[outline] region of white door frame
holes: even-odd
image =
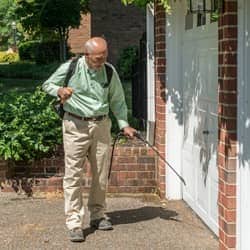
[[[250,207],[250,198],[249,194],[250,186],[250,160],[246,158],[249,157],[244,151],[247,146],[248,148],[250,143],[245,140],[247,132],[249,134],[250,118],[245,116],[249,107],[250,79],[249,67],[250,61],[250,22],[249,18],[250,3],[247,4],[248,0],[239,0],[238,3],[238,112],[237,123],[238,132],[237,130],[238,138],[238,150],[237,179],[237,241],[237,249],[244,250],[248,250],[250,243],[250,223],[249,225],[250,215],[249,211]]]
[[[166,147],[166,154],[168,162],[178,173],[182,174],[182,148],[184,132],[182,118],[183,114],[182,105],[182,75],[179,73],[182,72],[182,56],[181,54],[182,32],[175,32],[181,29],[184,22],[184,17],[182,14],[183,2],[177,1],[172,3],[172,12],[166,16],[166,56],[167,60],[166,69],[166,75],[167,91],[170,93],[166,93],[167,97],[166,108],[166,136],[167,140]],[[180,180],[167,165],[166,168],[166,199],[182,199],[182,184]],[[180,109],[173,112],[173,108],[177,101],[180,105]],[[176,99],[172,97],[174,95]]]
[[[154,66],[154,62],[155,58],[154,53],[154,5],[152,4],[148,4],[146,10],[146,23],[147,49],[147,134],[146,136],[148,141],[152,144],[154,144],[153,139],[154,141],[154,135],[155,113],[155,87]]]

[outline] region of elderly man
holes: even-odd
[[[53,96],[58,96],[63,104],[65,112],[63,120],[63,134],[65,157],[65,174],[63,183],[65,203],[66,224],[69,231],[69,237],[71,241],[84,241],[83,226],[83,221],[85,212],[82,199],[81,186],[81,179],[84,163],[87,157],[91,165],[92,177],[92,183],[89,195],[88,204],[88,208],[90,212],[90,226],[102,230],[107,230],[112,229],[112,224],[105,215],[105,196],[108,179],[109,165],[109,152],[111,140],[111,133],[110,135],[111,122],[108,116],[110,108],[118,122],[119,128],[122,129],[126,136],[133,137],[136,130],[129,126],[127,119],[127,109],[125,101],[123,89],[117,73],[111,64],[106,63],[108,52],[106,41],[100,37],[95,37],[88,40],[84,45],[85,55],[78,60],[74,73],[70,79],[67,87],[62,87],[69,67],[70,62],[67,62],[59,67],[57,71],[43,84],[43,89],[49,94]],[[109,83],[108,78],[107,67],[111,67],[112,75]]]

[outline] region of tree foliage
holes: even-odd
[[[12,24],[15,20],[16,23],[15,10],[15,1],[13,0],[1,0],[0,9],[0,46],[1,50],[7,49],[7,48],[9,44],[13,44],[13,33]]]
[[[66,41],[68,37],[68,32],[70,28],[77,28],[80,24],[81,18],[81,14],[88,12],[89,8],[88,9],[89,0],[30,0],[16,0],[17,2],[16,14],[19,17],[24,28],[27,32],[31,32],[38,31],[42,33],[48,30],[56,32],[59,35],[61,44],[60,48],[61,50],[61,60],[65,60]]]
[[[144,7],[148,4],[150,3],[154,3],[154,0],[121,0],[124,5],[133,4],[140,7]],[[161,4],[167,12],[168,11],[170,10],[170,5],[169,0],[158,0],[159,4]]]

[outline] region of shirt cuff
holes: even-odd
[[[121,131],[123,128],[124,128],[129,126],[128,122],[124,120],[118,120],[118,125]]]
[[[57,86],[53,87],[53,89],[51,93],[51,95],[52,95],[59,98],[58,96],[58,92],[59,88],[62,88],[60,86]]]

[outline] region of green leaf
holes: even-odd
[[[55,119],[55,113],[49,108],[51,100],[46,94],[39,89],[37,89],[34,93],[26,94],[3,94],[3,98],[0,101],[0,156],[10,160],[27,160],[43,158],[45,156],[52,155],[56,144],[62,144],[62,137],[61,124],[60,120]]]

